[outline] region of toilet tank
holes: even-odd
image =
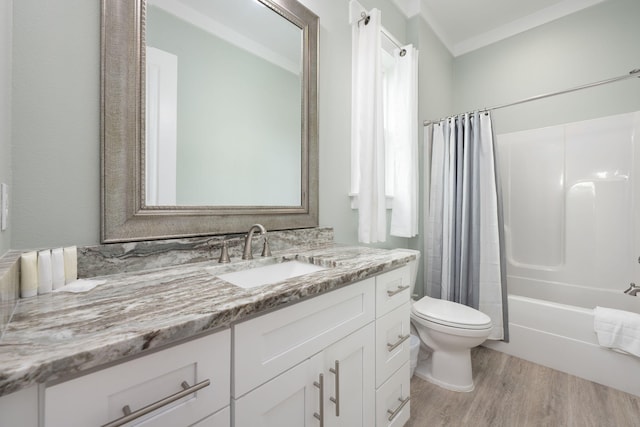
[[[416,259],[409,262],[410,274],[410,290],[412,296],[414,293],[416,282],[419,263],[421,256],[421,252],[417,250],[408,249],[402,248],[396,249],[396,251],[407,252],[415,255]]]

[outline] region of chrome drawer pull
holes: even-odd
[[[389,421],[392,421],[400,412],[403,408],[410,400],[410,396],[409,396],[405,399],[399,398],[397,399],[401,402],[399,406],[394,410],[388,409],[387,411],[390,415],[388,418]]]
[[[340,417],[340,408],[339,381],[340,375],[339,364],[339,360],[335,360],[335,368],[330,368],[329,371],[335,375],[335,397],[330,397],[329,400],[335,404],[335,413],[336,417]]]
[[[387,290],[387,293],[389,297],[395,296],[405,290],[410,288],[411,287],[407,285],[405,286],[401,286],[399,285],[396,290]]]
[[[319,414],[315,413],[312,415],[320,421],[320,427],[324,427],[324,402],[323,398],[324,392],[324,380],[322,372],[319,376],[319,381],[317,382],[314,381],[314,386],[319,389]]]
[[[388,351],[391,352],[394,350],[410,337],[410,334],[405,334],[407,335],[398,335],[398,341],[393,344],[387,343]]]
[[[158,409],[193,393],[210,385],[210,380],[208,379],[191,386],[184,380],[182,383],[183,390],[173,394],[155,402],[133,412],[132,413],[129,405],[124,405],[123,410],[124,416],[120,418],[103,425],[102,427],[116,427],[124,425],[132,421]]]

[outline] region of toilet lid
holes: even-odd
[[[485,329],[491,327],[491,321],[490,317],[476,309],[454,302],[429,297],[425,297],[414,303],[412,309],[413,314],[423,319],[447,326],[466,329]]]

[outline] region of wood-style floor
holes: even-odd
[[[404,427],[471,426],[475,427],[492,426],[519,427],[523,426],[618,427],[631,427],[640,426],[640,398],[626,393],[483,347],[477,347],[472,352],[475,391],[468,393],[458,393],[445,390],[413,376],[411,383],[411,419]]]

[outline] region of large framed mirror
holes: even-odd
[[[318,226],[318,129],[317,106],[318,17],[295,0],[102,0],[102,80],[101,95],[102,127],[102,215],[101,238],[104,243],[243,232],[256,222],[271,230]]]

